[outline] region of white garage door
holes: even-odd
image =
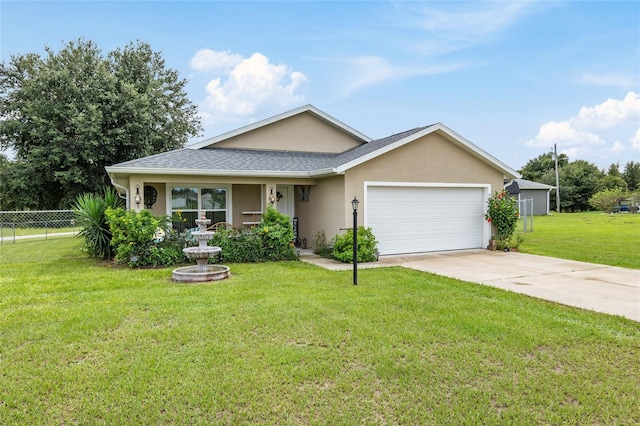
[[[424,187],[390,186],[367,186],[366,223],[372,230],[377,240],[380,254],[396,254],[479,248],[483,245],[483,231],[484,223],[483,212],[484,200],[482,187]]]

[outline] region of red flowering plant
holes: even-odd
[[[500,192],[496,191],[493,196],[488,199],[487,204],[487,211],[484,218],[495,227],[498,240],[506,242],[514,233],[519,216],[516,200],[508,195],[505,189]]]

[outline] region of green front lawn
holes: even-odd
[[[522,252],[593,263],[630,268],[640,269],[640,214],[609,214],[597,212],[587,213],[564,213],[545,216],[535,216],[533,221],[534,227],[533,232],[526,233],[526,239],[520,248]]]
[[[5,227],[0,227],[0,237],[4,238],[4,239],[13,241],[12,238],[14,237],[37,235],[43,236],[47,235],[51,236],[51,235],[67,233],[72,232],[78,233],[81,229],[78,227],[65,227],[55,228],[51,227],[31,228],[26,228],[16,227],[16,228],[4,226]]]
[[[77,239],[30,241],[0,247],[0,424],[537,424],[640,424],[640,363],[640,324],[626,319],[574,309],[483,286],[400,268],[360,270],[358,287],[351,286],[351,272],[333,272],[299,262],[231,265],[232,279],[210,284],[188,285],[171,283],[171,270],[133,270],[114,268],[83,257]]]

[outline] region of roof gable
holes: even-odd
[[[391,137],[391,143],[386,143],[376,149],[356,157],[351,160],[344,163],[337,167],[336,172],[341,173],[349,169],[357,166],[363,163],[414,141],[432,133],[437,132],[444,136],[447,140],[455,144],[464,150],[480,159],[486,163],[499,170],[506,176],[510,178],[516,178],[521,175],[516,171],[449,128],[441,123],[437,123],[430,126],[415,129],[411,131],[406,132],[393,136],[402,136],[398,138]],[[379,141],[374,141],[369,144],[374,145]],[[360,147],[354,150],[366,150]]]
[[[187,149],[220,148],[311,152],[340,153],[369,142],[370,138],[312,106],[307,105],[241,128],[188,146]]]

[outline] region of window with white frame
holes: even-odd
[[[207,187],[182,186],[171,188],[171,214],[174,219],[174,226],[177,226],[179,230],[196,227],[195,220],[198,218],[199,212],[204,212],[207,219],[210,219],[212,224],[219,222],[227,222],[229,217],[228,200],[230,192],[226,186]]]

